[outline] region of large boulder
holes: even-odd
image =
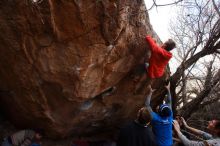
[[[48,137],[84,136],[83,137],[91,136],[100,137],[104,135],[108,135],[126,121],[135,117],[138,109],[144,104],[145,96],[147,92],[146,88],[148,84],[144,84],[144,88],[135,93],[135,91],[140,79],[145,72],[140,72],[144,59],[149,52],[145,39],[145,35],[154,35],[143,0],[1,0],[0,3],[0,71],[0,101],[1,107],[14,125],[20,128],[39,127],[45,129]],[[154,86],[160,88],[167,75],[166,73],[162,78],[154,82]]]

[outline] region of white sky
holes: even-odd
[[[160,38],[163,42],[170,38],[169,31],[169,23],[171,18],[175,16],[175,5],[170,5],[172,6],[161,6],[157,8],[155,7],[149,11],[148,11],[150,19],[151,25],[152,23],[153,28],[156,32]],[[165,4],[173,2],[173,0],[163,0],[159,1],[158,0],[157,4]],[[145,0],[145,3],[148,10],[152,5],[152,0]]]

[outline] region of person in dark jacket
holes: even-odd
[[[29,146],[34,142],[36,145],[36,141],[39,145],[40,143],[40,139],[41,141],[44,131],[41,129],[36,129],[34,130],[22,130],[15,133],[10,136],[6,137],[3,142],[1,146]]]
[[[138,112],[136,120],[131,122],[123,127],[120,132],[119,137],[117,141],[117,146],[154,146],[154,139],[153,134],[150,127],[149,126],[151,119],[150,113],[149,112],[146,107],[142,107]]]

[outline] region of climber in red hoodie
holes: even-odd
[[[148,76],[153,79],[154,78],[158,78],[162,76],[163,76],[165,68],[169,61],[172,57],[172,53],[168,52],[175,48],[176,44],[175,43],[172,39],[167,40],[162,46],[158,46],[155,42],[150,36],[146,36],[146,39],[149,45],[149,47],[151,51],[151,55],[149,61],[149,67],[147,69]]]
[[[169,61],[172,57],[172,53],[170,51],[174,49],[176,46],[175,42],[171,39],[169,39],[164,43],[160,46],[158,46],[155,42],[152,37],[148,36],[146,36],[146,40],[148,44],[151,51],[151,55],[149,61],[150,62],[145,62],[145,68],[147,72],[148,77],[151,79],[159,78],[163,76],[165,68]],[[140,82],[145,81],[146,79],[146,75],[145,75],[141,78]],[[143,86],[143,85],[141,82],[135,90],[136,93],[137,91],[138,89],[139,91],[139,87]]]

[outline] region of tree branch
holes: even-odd
[[[208,82],[209,78],[208,76],[206,80],[207,84],[206,82],[206,87],[204,87],[204,90],[198,94],[198,96],[190,102],[186,104],[186,105],[182,107],[180,111],[181,113],[186,119],[189,118],[192,113],[196,111],[199,105],[200,105],[204,98],[208,96],[215,86],[219,83],[220,79],[220,68],[217,73],[215,75],[212,81],[210,82],[209,80]]]
[[[150,10],[155,6],[156,7],[167,6],[177,4],[183,1],[184,0],[173,1],[175,2],[164,4],[157,4],[155,0],[153,0],[153,4],[152,5],[148,10],[149,11]]]
[[[212,1],[214,8],[220,18],[220,12],[214,0],[212,0]]]

